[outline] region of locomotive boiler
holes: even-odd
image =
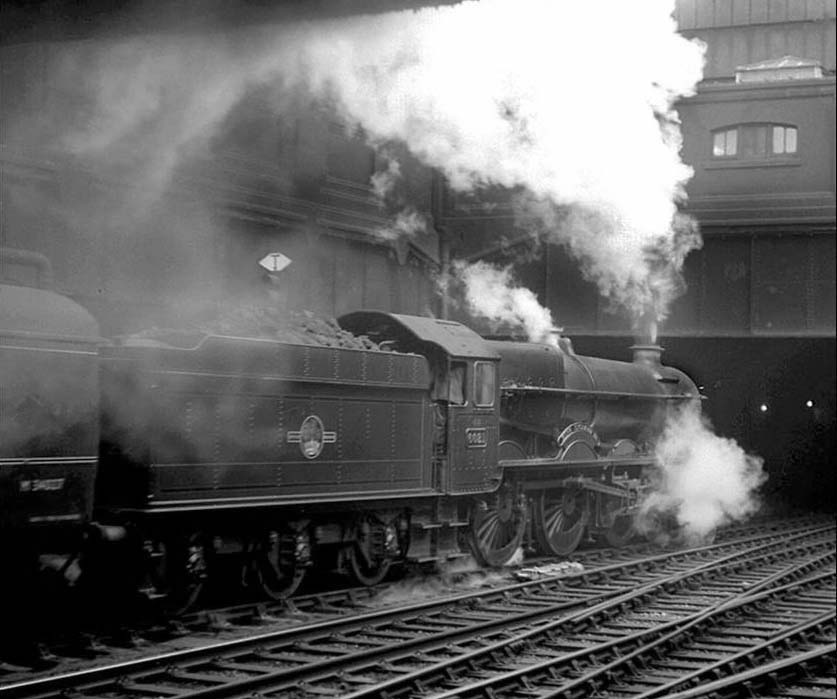
[[[603,537],[618,546],[632,536],[633,511],[652,457],[652,446],[672,411],[700,398],[688,376],[660,363],[659,347],[636,346],[632,363],[576,355],[565,337],[548,344],[488,340],[456,321],[362,310],[337,319],[342,331],[371,340],[349,348],[271,338],[198,333],[103,341],[89,313],[58,293],[15,285],[0,285],[3,459],[0,463],[0,535],[4,542],[29,540],[39,556],[58,550],[90,562],[101,547],[85,550],[85,542],[117,541],[134,585],[178,611],[187,608],[229,562],[241,571],[237,578],[277,599],[291,594],[311,569],[341,570],[365,585],[378,582],[397,564],[446,560],[471,553],[484,565],[503,565],[525,544],[560,556],[572,552],[585,537]],[[107,557],[87,570],[107,570]]]

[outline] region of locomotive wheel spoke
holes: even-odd
[[[578,547],[584,535],[588,518],[587,502],[584,492],[575,488],[556,491],[542,491],[535,500],[534,527],[537,541],[544,554],[564,556],[570,554]]]
[[[493,548],[497,546],[496,536],[499,528],[498,515],[495,513],[488,513],[481,524],[477,533],[480,540],[488,544]]]
[[[486,501],[481,501],[474,507],[471,522],[471,545],[475,556],[481,564],[491,566],[502,566],[509,561],[520,546],[526,525],[526,513],[524,504],[516,495],[513,488],[506,484]]]
[[[296,548],[307,545],[307,539],[289,531],[270,531],[263,536],[254,549],[253,563],[256,576],[263,591],[270,599],[279,600],[287,598],[296,591],[304,578],[307,567],[300,563]]]

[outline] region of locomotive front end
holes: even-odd
[[[532,529],[539,548],[548,555],[568,555],[588,536],[603,537],[614,547],[627,543],[634,534],[634,514],[648,478],[648,468],[655,463],[654,446],[672,414],[700,400],[696,385],[683,373],[660,363],[660,348],[650,343],[634,345],[634,361],[627,362],[577,355],[568,339],[560,338],[553,344],[495,341],[490,344],[501,358],[501,463],[505,477],[523,483],[531,504]]]

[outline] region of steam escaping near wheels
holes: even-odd
[[[688,404],[671,416],[656,446],[651,488],[640,502],[637,529],[643,534],[656,540],[672,537],[671,524],[682,531],[678,535],[690,543],[710,541],[718,527],[731,522],[740,521],[757,512],[760,506],[759,488],[767,479],[762,458],[748,453],[733,440],[714,434],[708,421],[694,404]]]

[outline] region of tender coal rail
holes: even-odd
[[[391,609],[380,610],[185,652],[0,688],[0,696],[58,697],[70,690],[75,697],[171,696],[218,697],[245,696],[257,692],[266,696],[334,696],[365,687],[375,696],[376,686],[395,683],[411,694],[426,681],[417,675],[448,677],[448,666],[472,667],[482,672],[477,656],[492,659],[500,647],[518,648],[549,633],[559,624],[596,626],[604,619],[624,614],[641,601],[653,606],[652,596],[658,595],[657,605],[666,622],[679,620],[754,587],[769,574],[782,576],[789,556],[805,556],[815,560],[834,555],[834,526],[793,535],[782,533],[758,537],[755,543],[738,542],[657,556],[563,578],[548,578]],[[703,600],[685,599],[675,608],[666,590],[673,585],[681,588],[702,580]],[[778,577],[769,584],[781,584]]]

